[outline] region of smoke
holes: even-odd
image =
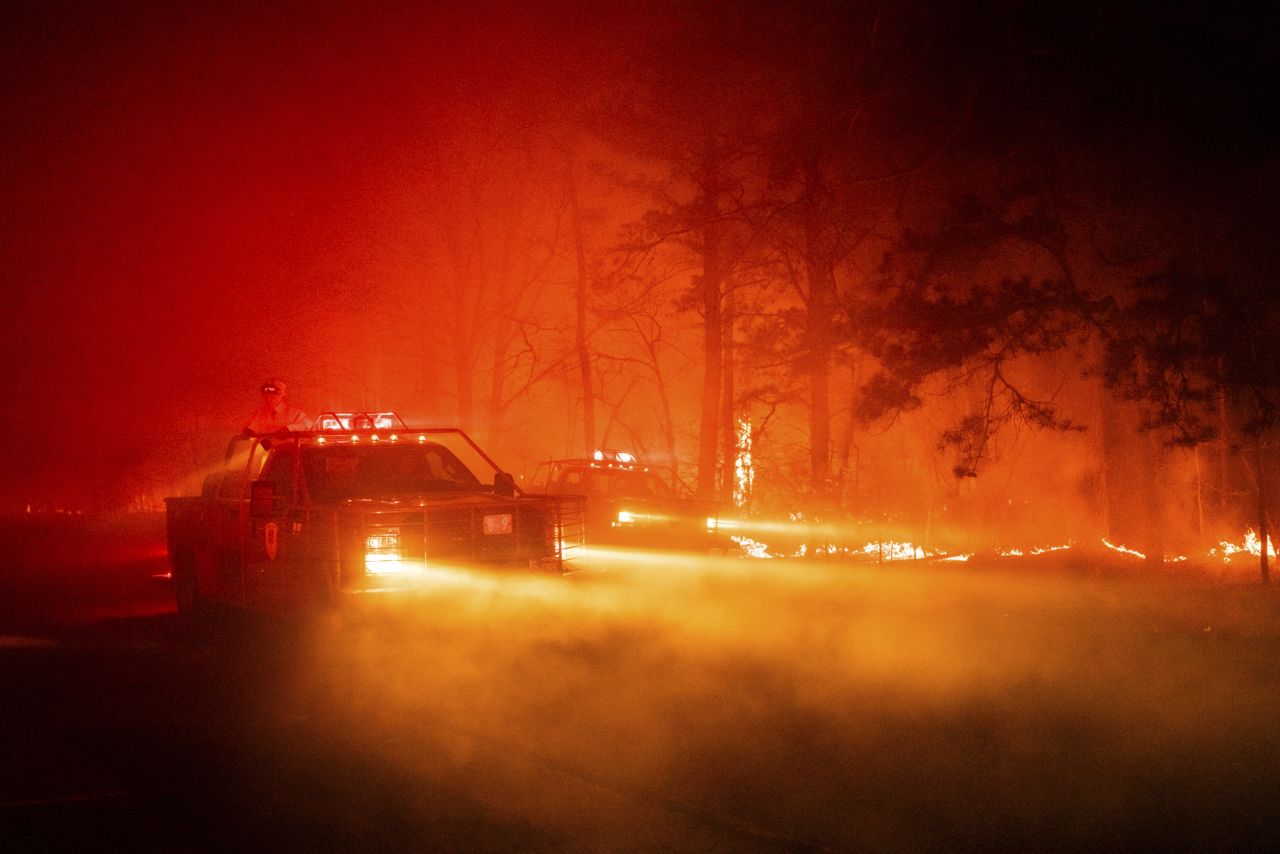
[[[1274,602],[1239,588],[1026,575],[1010,572],[731,560],[658,554],[595,556],[610,572],[564,579],[439,568],[413,592],[363,598],[311,633],[310,657],[273,701],[297,712],[325,738],[429,784],[467,793],[494,819],[540,828],[578,849],[742,850],[788,848],[907,850],[1033,843],[1048,833],[1075,845],[1209,833],[1222,818],[1258,811],[1275,789],[1264,772],[1277,752],[1262,710],[1270,704],[1275,643]],[[1227,828],[1238,840],[1251,824]]]

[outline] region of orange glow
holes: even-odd
[[[408,568],[406,564],[398,555],[380,554],[365,554],[365,568],[368,573],[378,575],[400,573]]]
[[[616,520],[611,524],[615,527],[634,524],[638,522],[660,522],[669,521],[670,517],[662,514],[642,513],[625,510],[621,510],[617,512]],[[708,519],[708,527],[711,528],[710,519]]]

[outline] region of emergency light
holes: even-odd
[[[323,412],[316,421],[317,429],[323,432],[348,432],[382,430],[408,430],[407,426],[397,413],[390,411],[380,412]]]
[[[611,449],[594,449],[592,456],[593,461],[601,462],[614,463],[626,465],[635,464],[637,461],[636,457],[630,452]]]

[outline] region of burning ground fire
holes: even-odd
[[[1242,555],[1247,555],[1251,557],[1260,557],[1262,548],[1259,536],[1253,529],[1249,529],[1246,533],[1241,544],[1237,544],[1221,541],[1217,549],[1211,549],[1209,553],[1212,557],[1220,554],[1224,562],[1230,562],[1233,556]],[[1267,541],[1267,556],[1273,559],[1276,555],[1274,542],[1269,535]]]
[[[793,549],[774,549],[767,544],[744,533],[731,536],[745,557],[760,559],[815,556],[838,556],[869,559],[879,562],[934,560],[948,562],[965,562],[973,557],[973,553],[951,553],[939,548],[928,548],[908,541],[890,540],[871,540],[860,546],[840,545],[832,541],[830,526],[824,526],[821,532],[829,535],[816,545],[804,543]],[[1218,546],[1208,550],[1207,556],[1230,564],[1235,559],[1260,558],[1262,548],[1259,535],[1250,528],[1239,543],[1221,541]],[[1071,550],[1078,547],[1077,543],[1070,542],[1063,544],[998,550],[997,555],[1002,558],[1032,556]],[[1101,538],[1101,545],[1115,553],[1143,560],[1147,557],[1142,551]],[[785,523],[763,523],[758,530],[747,523],[736,523],[735,528],[743,530],[750,528],[754,534],[785,530]],[[1187,554],[1163,558],[1165,564],[1182,563],[1191,560]],[[1274,541],[1268,536],[1267,551],[1269,557],[1276,557]],[[799,524],[794,527],[799,532],[815,533],[812,527]]]

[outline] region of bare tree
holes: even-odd
[[[499,125],[461,134],[459,141],[437,143],[425,179],[433,189],[428,208],[432,232],[425,238],[439,260],[442,277],[429,285],[431,322],[447,341],[461,423],[470,429],[478,423],[477,383],[487,378],[487,392],[483,398],[483,425],[491,437],[501,434],[513,393],[509,387],[514,381],[517,394],[531,387],[527,378],[547,369],[541,354],[551,349],[535,346],[531,337],[545,332],[548,324],[539,320],[538,310],[553,275],[566,260],[563,211],[551,202],[557,197],[545,183],[545,163],[554,156],[534,134],[512,135]]]

